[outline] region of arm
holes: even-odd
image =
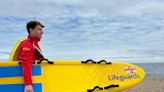
[[[20,55],[20,60],[22,63],[22,70],[24,78],[25,90],[25,92],[33,92],[32,87],[32,69],[33,55],[33,49],[30,42],[23,42],[20,47],[20,53],[19,57]],[[32,91],[27,91],[27,90],[31,90]]]

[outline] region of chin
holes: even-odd
[[[40,41],[42,38],[43,37],[40,37]]]

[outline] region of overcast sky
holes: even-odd
[[[164,62],[164,0],[11,0],[0,0],[0,61],[7,61],[13,45],[20,38],[26,38],[27,34],[25,26],[28,21],[33,20],[40,20],[45,26],[43,38],[40,43],[43,53],[47,58],[52,59],[78,59],[83,60],[90,59],[99,60],[104,59],[113,61],[132,62]]]

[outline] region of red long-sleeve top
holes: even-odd
[[[20,52],[19,53],[19,59],[22,63],[22,70],[24,78],[24,84],[27,85],[32,85],[32,65],[34,60],[39,60],[39,57],[35,51],[34,46],[33,48],[32,43],[41,50],[38,44],[38,42],[41,40],[37,38],[30,35],[28,35],[27,39],[22,42],[19,47]]]

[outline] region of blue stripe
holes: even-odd
[[[0,92],[24,92],[24,84],[0,84]],[[34,92],[42,92],[42,84],[40,83],[33,83],[33,86]]]
[[[12,77],[23,76],[22,71],[22,66],[10,66],[6,67],[0,67],[0,78],[7,77]],[[41,75],[41,67],[39,66],[33,66],[32,69],[32,74],[33,76],[37,75]]]

